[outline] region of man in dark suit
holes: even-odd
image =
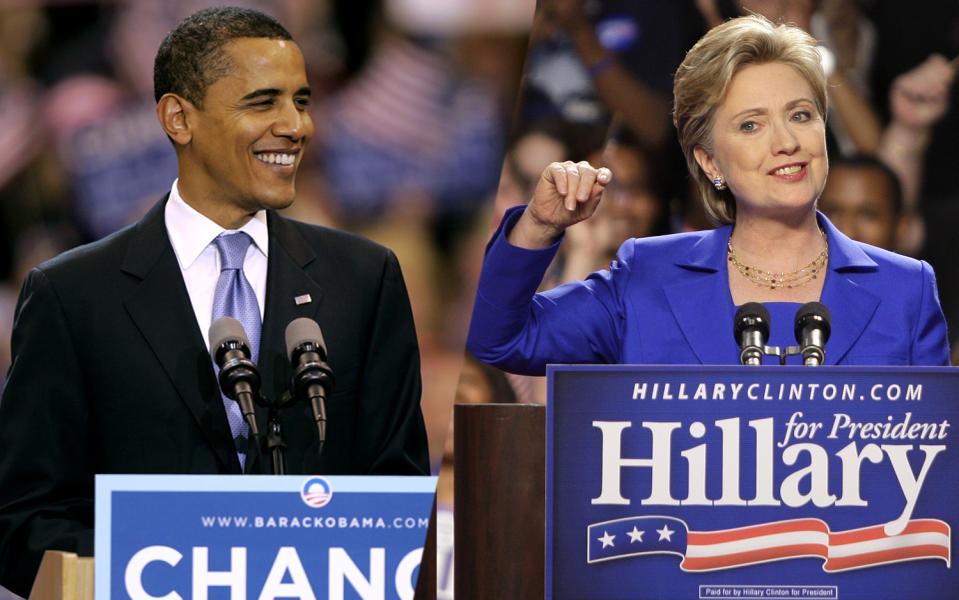
[[[93,486],[95,473],[270,473],[267,456],[236,442],[226,413],[236,409],[220,395],[206,337],[219,292],[216,288],[223,260],[217,238],[245,234],[250,240],[242,264],[242,276],[256,296],[263,332],[247,332],[258,340],[258,361],[265,395],[276,400],[289,388],[292,369],[285,350],[284,329],[293,318],[310,317],[320,324],[336,384],[327,402],[329,426],[321,455],[310,407],[302,403],[280,412],[287,448],[286,472],[338,474],[429,474],[427,444],[419,402],[421,388],[418,351],[409,302],[397,260],[390,251],[358,236],[287,220],[273,212],[293,203],[295,173],[314,128],[308,112],[310,94],[301,53],[287,31],[271,18],[254,11],[219,7],[194,14],[168,35],[156,56],[155,79],[158,118],[177,151],[179,175],[169,194],[139,222],[107,238],[66,253],[34,269],[26,279],[19,299],[12,341],[13,361],[0,404],[0,584],[26,597],[44,550],[61,549],[93,554]],[[256,408],[260,432],[266,430],[266,409]]]

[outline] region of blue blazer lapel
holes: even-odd
[[[671,310],[691,350],[702,364],[729,364],[729,345],[733,343],[732,322],[733,306],[728,286],[728,275],[725,250],[732,227],[726,226],[707,233],[683,256],[676,261],[676,265],[684,269],[684,275],[677,281],[665,284],[664,289]],[[833,331],[826,347],[826,364],[837,364],[845,357],[870,323],[882,299],[858,283],[856,273],[876,271],[878,265],[864,253],[856,243],[836,229],[823,214],[818,214],[819,221],[826,232],[830,250],[829,265],[820,301],[832,312]]]
[[[836,364],[843,359],[867,327],[875,314],[881,300],[877,295],[856,282],[855,273],[875,271],[879,266],[867,256],[857,244],[838,230],[825,216],[819,213],[819,222],[826,232],[829,244],[829,265],[820,301],[829,308],[832,316],[832,333],[826,345],[826,364]]]
[[[152,208],[136,226],[138,234],[133,237],[121,268],[124,272],[142,280],[133,293],[123,301],[125,308],[167,374],[172,385],[197,422],[221,462],[239,473],[239,462],[233,449],[232,437],[214,373],[212,361],[202,338],[180,270],[166,231],[164,219],[165,199]],[[146,381],[143,385],[154,385],[158,383]]]
[[[706,233],[684,256],[678,257],[675,264],[683,270],[677,281],[666,283],[663,287],[671,310],[691,350],[702,364],[728,364],[730,359],[729,348],[733,336],[732,323],[733,305],[729,291],[725,249],[731,232],[731,227],[725,226]]]

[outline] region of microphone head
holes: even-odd
[[[215,353],[224,343],[233,340],[237,340],[243,343],[248,351],[251,346],[242,324],[237,319],[227,316],[219,318],[212,323],[209,330],[210,350]]]
[[[794,333],[798,342],[802,345],[804,331],[814,327],[821,331],[823,345],[828,339],[831,332],[831,312],[826,306],[818,302],[809,302],[800,307],[796,314],[795,320]]]
[[[310,343],[317,347],[319,353],[322,359],[326,359],[326,348],[324,339],[319,325],[312,319],[305,317],[300,317],[290,322],[285,331],[285,337],[287,353],[291,361],[294,361],[294,353],[298,347],[306,343]]]
[[[759,331],[764,340],[768,340],[769,336],[771,319],[768,309],[762,304],[755,302],[749,302],[741,306],[737,311],[734,317],[734,333],[737,344],[740,344],[742,340],[742,334],[748,329],[753,329]]]

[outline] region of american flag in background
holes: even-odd
[[[679,567],[685,571],[708,571],[734,568],[753,564],[807,557],[824,558],[823,571],[836,572],[920,559],[942,559],[950,566],[951,531],[948,523],[935,519],[912,519],[900,534],[892,536],[885,533],[883,524],[840,532],[831,532],[827,524],[819,519],[796,519],[716,531],[689,531],[684,520],[666,516],[639,516],[591,524],[587,529],[588,542],[587,562],[591,563],[651,554],[675,554],[684,558]]]

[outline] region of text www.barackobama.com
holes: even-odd
[[[202,526],[206,528],[290,528],[313,529],[427,529],[429,518],[411,516],[387,518],[378,517],[310,516],[248,516],[226,515],[205,515],[200,517]]]

